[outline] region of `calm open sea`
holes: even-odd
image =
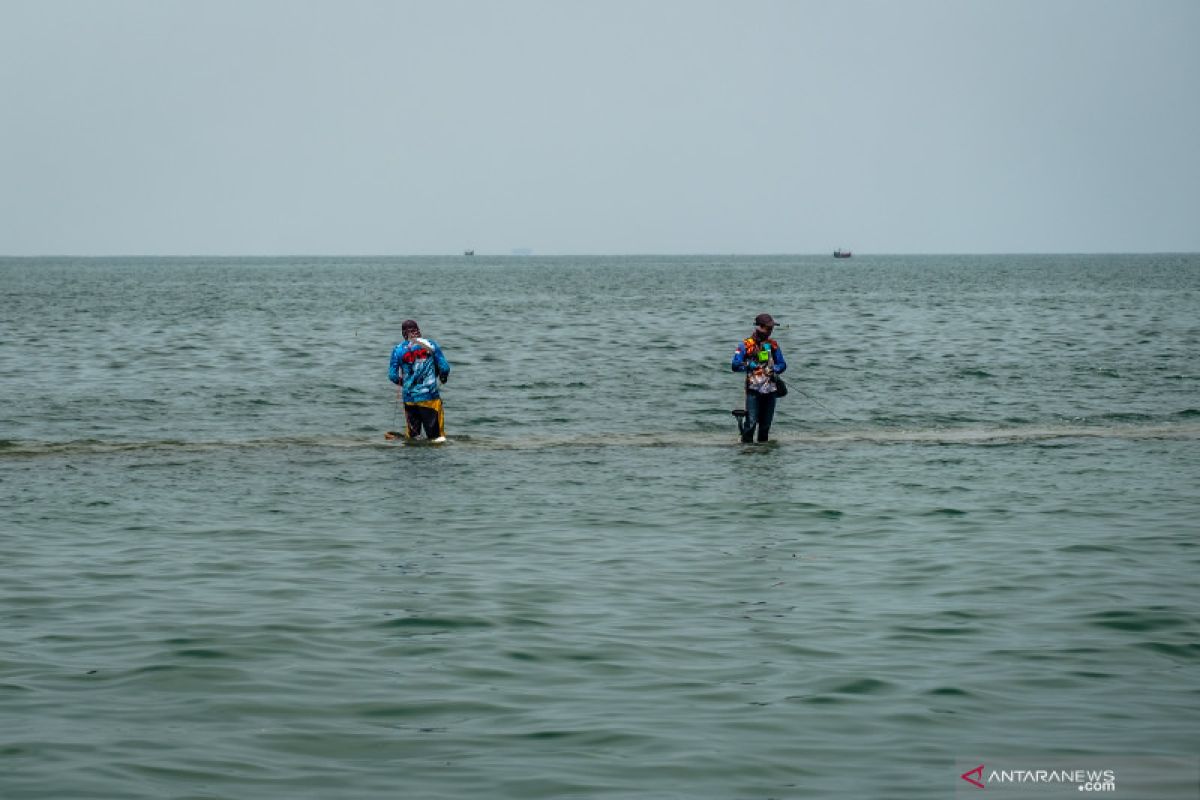
[[[1198,255],[922,257],[612,257],[0,259],[0,798],[632,798],[951,797],[962,783],[957,765],[991,760],[1195,756],[1200,746],[1200,260]],[[440,447],[388,444],[382,432],[397,425],[387,360],[406,316],[441,343],[455,370],[444,391],[450,444]],[[729,357],[759,311],[774,314],[793,392],[780,403],[771,445],[741,446],[730,410],[742,402]],[[1168,796],[1192,797],[1186,775]]]

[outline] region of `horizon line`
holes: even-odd
[[[64,253],[0,254],[0,259],[109,258],[214,258],[219,259],[252,258],[274,259],[291,258],[503,258],[593,257],[833,257],[833,251],[807,252],[557,252],[537,253],[477,252],[471,254],[436,252],[408,253],[330,253],[314,252],[268,253]],[[963,251],[873,251],[867,252],[850,250],[853,257],[934,256],[1056,256],[1079,255],[1198,255],[1200,250],[1065,250]]]

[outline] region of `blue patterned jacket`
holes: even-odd
[[[450,374],[451,366],[435,341],[423,338],[417,338],[398,343],[392,352],[389,369],[389,381],[402,386],[402,398],[405,403],[423,402],[440,398],[438,386],[439,378],[443,383]]]
[[[761,393],[774,393],[777,387],[772,379],[772,374],[781,374],[788,368],[780,347],[774,338],[759,342],[752,336],[739,343],[732,358],[731,367],[734,372],[746,372],[746,390]]]

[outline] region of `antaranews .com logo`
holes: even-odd
[[[1198,800],[1200,796],[1200,755],[1172,755],[1168,756],[1097,756],[957,758],[954,775],[955,797],[959,800],[1025,800],[1094,796],[1143,800]]]
[[[1030,769],[1012,768],[987,770],[985,764],[981,764],[961,774],[960,778],[979,789],[1009,785],[1073,785],[1081,792],[1116,792],[1116,771],[1112,769]]]

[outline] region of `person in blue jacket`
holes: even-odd
[[[409,319],[402,322],[401,331],[404,340],[392,350],[388,375],[391,382],[401,386],[406,420],[406,438],[419,437],[423,429],[427,439],[433,442],[445,442],[444,411],[439,389],[439,382],[444,384],[448,379],[452,367],[435,341],[423,337],[416,321]]]
[[[732,371],[746,373],[745,388],[746,393],[745,406],[746,414],[741,426],[741,437],[743,442],[753,442],[757,433],[757,442],[767,442],[777,399],[781,394],[782,381],[777,382],[775,378],[786,370],[787,365],[779,345],[771,336],[776,324],[771,315],[764,313],[755,317],[755,328],[751,335],[738,344],[731,362]]]

